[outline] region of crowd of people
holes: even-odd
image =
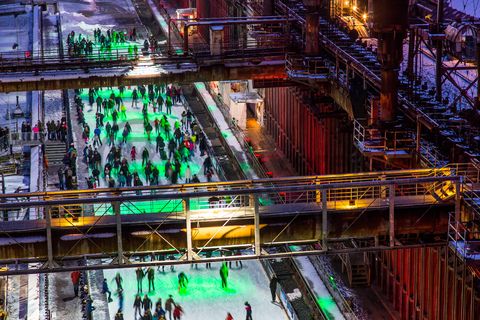
[[[94,54],[94,48],[97,47],[99,54],[106,53],[112,53],[112,46],[125,45],[131,53],[136,55],[138,51],[138,46],[134,43],[137,39],[137,32],[135,27],[126,32],[123,30],[119,30],[109,29],[104,32],[99,28],[94,30],[94,35],[93,39],[80,33],[76,34],[75,31],[71,31],[67,37],[66,42],[69,56],[88,56]]]
[[[85,178],[89,189],[100,186],[117,187],[125,187],[162,184],[162,177],[173,185],[180,182],[191,183],[200,183],[199,173],[192,171],[191,162],[197,152],[203,158],[203,173],[207,181],[211,181],[214,173],[212,158],[208,154],[208,140],[190,110],[184,110],[179,118],[171,112],[173,105],[181,103],[181,90],[173,85],[141,85],[130,89],[121,86],[116,90],[103,90],[96,88],[88,89],[88,101],[82,101],[80,90],[76,92],[75,101],[79,124],[83,128],[82,137],[85,144],[83,151],[83,158],[88,167],[89,176]],[[144,135],[144,141],[132,141],[132,125],[128,119],[134,119],[133,113],[141,111],[142,117],[142,124]],[[86,121],[85,112],[95,112],[95,123]],[[160,161],[153,161],[157,155]],[[131,102],[126,101],[127,95]]]
[[[132,307],[135,320],[163,320],[168,319],[181,320],[184,310],[182,306],[174,300],[170,293],[164,304],[160,296],[154,304],[151,298],[152,292],[155,292],[155,270],[152,266],[145,268],[138,267],[134,270],[137,283],[137,290]],[[125,302],[124,279],[120,273],[116,273],[115,277],[111,279],[111,283],[116,283],[115,294],[118,298],[118,310],[114,316],[114,320],[124,320]],[[178,272],[178,290],[181,295],[186,293],[189,281],[189,277],[184,271]],[[229,268],[227,263],[223,262],[219,270],[221,287],[226,290],[228,286],[228,278]],[[102,293],[106,295],[107,300],[110,304],[113,300],[108,280],[104,278],[102,285]],[[277,278],[273,277],[269,287],[272,291],[272,301],[275,301],[275,294],[277,282]],[[245,302],[245,311],[247,320],[252,320],[252,306],[247,302]],[[78,295],[78,280],[74,271],[72,274],[72,280],[75,295]],[[148,281],[148,292],[144,291],[144,287],[145,277]],[[233,320],[232,314],[228,312],[225,320]],[[160,273],[160,267],[156,270]],[[165,270],[162,268],[162,274]]]
[[[102,30],[99,28],[94,30],[93,39],[88,36],[72,31],[68,34],[66,42],[68,50],[68,55],[71,57],[92,57],[94,54],[101,58],[112,54],[114,49],[121,49],[120,51],[119,58],[128,58],[130,59],[138,57],[139,53],[139,43],[138,42],[139,36],[135,27],[126,31],[112,29]],[[147,39],[144,39],[143,43],[142,54],[155,53],[160,49],[159,43],[152,34]]]
[[[40,140],[46,138],[52,141],[58,140],[59,141],[66,142],[67,134],[67,122],[65,117],[62,117],[61,120],[51,120],[46,122],[45,124],[39,120],[33,127],[29,121],[23,121],[21,125],[21,140],[25,141],[34,140]],[[8,130],[6,133],[8,134]]]

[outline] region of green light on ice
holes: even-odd
[[[330,311],[337,306],[336,305],[336,304],[332,297],[328,297],[317,298],[317,303],[328,320],[329,319],[336,319]]]

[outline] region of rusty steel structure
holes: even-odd
[[[0,247],[0,262],[8,266],[0,275],[70,270],[65,261],[102,258],[103,264],[79,268],[123,268],[135,266],[243,259],[264,259],[302,255],[338,255],[353,284],[350,257],[360,252],[370,271],[369,281],[398,319],[478,319],[480,315],[480,139],[479,117],[480,85],[480,19],[449,9],[445,0],[338,1],[334,0],[242,0],[180,1],[176,5],[186,8],[195,3],[196,17],[180,20],[171,17],[158,0],[151,9],[158,25],[163,26],[168,42],[164,50],[143,56],[129,56],[127,52],[115,52],[104,62],[93,56],[69,57],[58,55],[0,55],[0,92],[41,90],[173,82],[252,80],[265,104],[265,130],[274,138],[276,146],[299,174],[314,176],[154,187],[0,195],[0,238],[7,244]],[[217,258],[205,258],[203,252],[222,248],[244,249],[248,254]],[[134,257],[173,251],[177,258],[173,261],[135,262]],[[294,244],[312,245],[314,249],[278,253],[273,249]],[[11,221],[11,216],[27,209],[31,218],[26,221]],[[22,263],[37,263],[34,269],[21,270],[15,267]],[[426,70],[424,59],[431,61],[431,70]],[[365,170],[369,173],[345,174]]]

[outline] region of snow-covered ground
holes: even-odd
[[[171,271],[169,267],[165,267],[165,272],[155,271],[155,291],[148,292],[148,282],[146,277],[143,282],[144,290],[142,296],[147,293],[154,306],[160,297],[164,305],[166,300],[171,293],[176,303],[181,305],[185,313],[181,320],[197,320],[201,319],[216,320],[224,320],[229,311],[235,319],[245,318],[244,304],[247,300],[251,304],[253,312],[253,319],[272,320],[288,319],[285,313],[279,305],[271,303],[269,281],[259,261],[244,261],[242,269],[233,268],[229,270],[228,289],[222,289],[219,273],[220,263],[212,263],[212,269],[206,269],[204,264],[199,265],[197,270],[186,265],[176,266],[175,271]],[[117,295],[113,293],[117,289],[113,279],[118,271],[123,279],[123,286],[125,295],[124,319],[134,320],[133,302],[137,291],[135,269],[123,269],[121,270],[108,270],[104,272],[112,293],[113,302],[109,303],[109,312],[112,319],[118,309],[118,300]],[[190,280],[186,291],[178,292],[178,274],[183,271]]]
[[[250,179],[258,179],[258,177],[251,166],[248,159],[246,154],[226,120],[224,116],[212,97],[206,88],[204,83],[198,82],[195,83],[195,87],[204,103],[214,119],[216,123],[227,143],[230,147],[245,175]]]
[[[345,318],[325,285],[319,276],[316,269],[307,256],[297,257],[296,256],[295,260],[303,276],[310,286],[315,295],[316,300],[322,311],[326,315],[327,319],[334,319],[336,320],[345,319]]]
[[[39,275],[34,274],[32,275],[25,275],[8,277],[8,287],[7,308],[9,316],[9,319],[17,319],[40,320],[40,311],[39,313],[40,300]]]

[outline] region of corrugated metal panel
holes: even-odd
[[[265,122],[267,132],[274,138],[278,148],[282,151],[299,174],[323,174],[351,172],[351,149],[352,139],[351,132],[342,129],[342,117],[334,116],[339,113],[331,103],[306,103],[310,99],[308,91],[292,87],[283,87],[279,88],[265,88]]]

